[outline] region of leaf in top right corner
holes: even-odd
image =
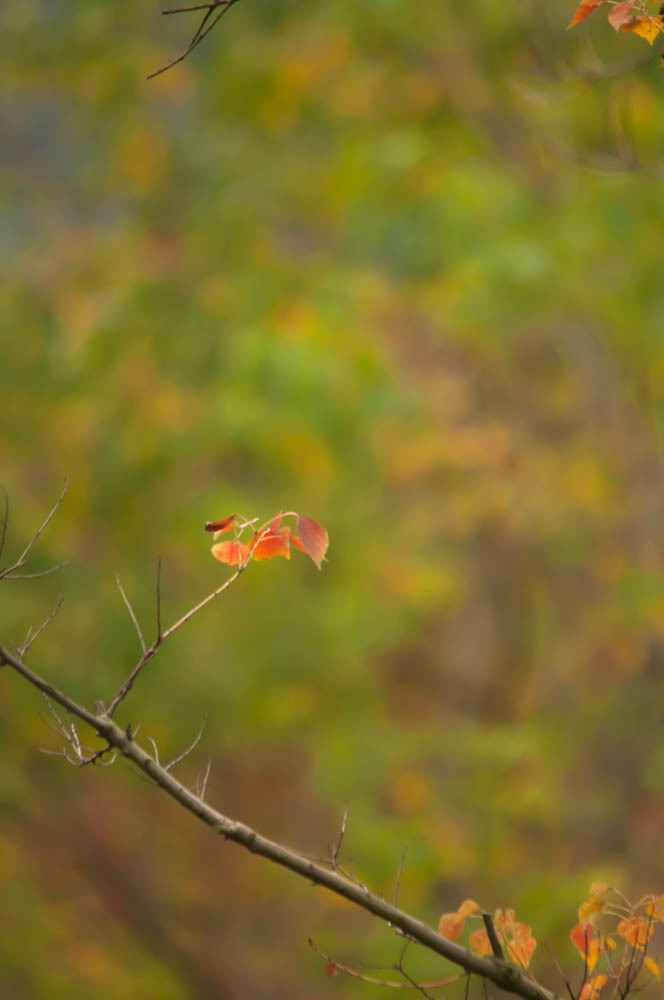
[[[297,514],[297,520],[296,535],[293,539],[294,544],[309,555],[312,560],[320,570],[329,545],[329,539],[327,531],[316,521],[303,515]]]

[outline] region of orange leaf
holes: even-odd
[[[214,544],[210,549],[214,557],[223,563],[233,566],[240,562],[245,563],[249,556],[249,547],[242,542],[232,541],[227,541]]]
[[[469,945],[474,952],[481,957],[492,955],[493,953],[491,942],[485,929],[474,931],[469,937]]]
[[[506,943],[507,950],[512,960],[526,968],[528,967],[537,943],[532,936],[530,926],[524,923],[516,922],[512,926],[512,939]]]
[[[502,908],[497,908],[494,913],[494,923],[499,930],[505,935],[509,934],[515,921],[515,911],[512,909],[503,910]]]
[[[612,7],[608,15],[608,21],[617,33],[630,15],[631,8],[632,8],[636,0],[624,0]]]
[[[523,943],[514,941],[508,942],[506,946],[508,953],[514,962],[527,969],[528,967],[537,943],[535,939],[531,937]]]
[[[297,514],[297,530],[298,542],[297,546],[307,553],[320,570],[329,545],[328,535],[324,528],[313,519]]]
[[[443,937],[451,941],[455,940],[463,930],[465,923],[465,918],[456,913],[446,913],[441,916],[438,926],[438,934]]]
[[[211,532],[213,531],[220,534],[231,529],[233,522],[237,516],[236,513],[218,521],[205,521],[205,531]]]
[[[269,559],[280,556],[290,559],[290,530],[286,528],[276,532],[268,529],[260,534],[259,539],[251,550],[252,558],[258,561]]]
[[[338,975],[338,968],[335,962],[331,961],[324,966],[325,973],[329,976],[334,976]]]
[[[654,928],[651,922],[640,916],[641,917],[627,918],[621,920],[617,927],[617,933],[631,946],[643,950],[652,936]]]
[[[270,530],[275,533],[279,528],[281,521],[283,517],[283,511],[280,511],[273,519],[270,525]]]
[[[651,46],[664,26],[661,16],[657,15],[631,18],[620,26],[621,33],[631,32],[645,39]]]
[[[476,901],[467,898],[460,906],[457,912],[460,918],[465,918],[469,916],[480,912],[480,908]]]
[[[602,974],[590,979],[584,986],[579,996],[579,1000],[594,1000],[598,995],[601,989],[608,980],[608,975]]]
[[[577,8],[573,17],[568,26],[568,29],[574,26],[585,18],[604,2],[604,0],[581,0],[581,2]]]

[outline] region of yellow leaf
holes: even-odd
[[[664,895],[652,896],[647,909],[647,914],[655,920],[664,921]]]
[[[652,15],[633,18],[621,25],[620,29],[621,33],[631,32],[645,39],[651,46],[664,26],[664,23],[660,15]]]
[[[459,917],[464,919],[473,914],[481,912],[479,905],[473,899],[466,899],[460,906],[457,912]]]
[[[658,980],[661,978],[660,973],[659,967],[656,961],[649,957],[644,957],[643,963]]]

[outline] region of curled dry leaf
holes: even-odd
[[[205,531],[211,532],[213,531],[217,534],[221,534],[227,531],[231,530],[234,521],[238,516],[234,514],[217,521],[205,521]]]

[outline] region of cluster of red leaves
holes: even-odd
[[[589,896],[579,905],[577,922],[570,934],[571,941],[583,959],[586,975],[590,975],[580,993],[579,1000],[596,1000],[602,988],[610,980],[617,984],[625,974],[634,981],[644,967],[655,979],[660,980],[659,964],[645,953],[657,923],[664,923],[664,896],[647,895],[633,905],[618,892],[602,881],[591,884]],[[615,923],[615,934],[622,942],[617,941],[615,936],[602,932],[599,925],[600,918],[612,918]],[[595,969],[602,956],[606,956],[606,971],[596,973]],[[609,960],[609,953],[618,951],[619,959]]]
[[[664,5],[660,6],[657,0],[658,7],[657,12],[651,12],[647,5],[655,0],[581,0],[568,27],[572,27],[584,19],[595,10],[602,6],[608,6],[608,22],[616,32],[624,33],[631,32],[643,38],[652,45],[659,34],[664,28]]]
[[[320,524],[312,519],[296,513],[285,514],[281,511],[270,523],[254,531],[247,541],[241,541],[241,534],[252,525],[242,521],[234,514],[220,520],[206,522],[204,530],[214,532],[215,543],[211,549],[213,556],[220,561],[228,565],[245,565],[251,560],[259,561],[281,556],[290,559],[290,548],[291,544],[308,555],[320,570],[329,545],[328,534]],[[296,533],[292,534],[290,526],[281,524],[283,517],[293,516],[296,520]],[[220,535],[235,531],[235,539],[216,542]]]
[[[537,942],[532,935],[530,926],[516,919],[514,910],[510,909],[505,910],[498,908],[493,915],[493,923],[498,940],[505,949],[510,960],[527,970]],[[438,933],[449,940],[455,940],[464,930],[465,922],[468,917],[482,916],[482,910],[474,900],[469,899],[464,901],[456,912],[443,914],[438,925]],[[468,944],[475,953],[481,956],[491,955],[493,951],[487,930],[483,928],[475,931],[469,935]]]

